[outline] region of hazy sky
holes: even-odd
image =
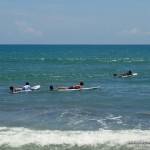
[[[150,44],[150,0],[0,0],[0,44]]]

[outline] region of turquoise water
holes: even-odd
[[[150,88],[149,84],[150,80],[150,45],[0,45],[0,70],[1,68],[0,78],[0,149],[5,150],[10,149],[14,150],[27,149],[70,149],[74,150],[83,149],[117,149],[121,150],[128,149],[150,149],[150,142]],[[85,87],[101,86],[101,88],[96,90],[67,92],[49,91],[49,84],[55,87],[62,86],[70,86],[78,83],[81,81],[85,82]],[[41,85],[40,90],[27,93],[13,94],[9,92],[9,86],[23,86],[28,81],[31,86],[37,85]],[[117,73],[127,72],[129,69],[139,74],[135,77],[123,78],[114,78],[112,74]]]

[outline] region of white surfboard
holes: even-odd
[[[99,89],[100,87],[101,86],[98,86],[94,87],[85,88],[75,89],[58,89],[58,91],[77,91],[90,90]]]
[[[139,74],[137,73],[132,73],[132,76],[137,76]]]
[[[36,86],[31,87],[31,90],[38,90],[40,87],[40,85],[36,85]]]

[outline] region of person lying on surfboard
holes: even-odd
[[[23,88],[16,87],[10,86],[10,90],[11,92],[15,92],[23,90]]]
[[[114,77],[121,77],[132,76],[132,71],[129,70],[127,73],[123,73],[119,75],[115,74],[114,73]]]
[[[55,89],[54,88],[51,84],[50,87],[50,91],[56,90],[67,89],[79,89],[83,87],[84,85],[83,81],[82,83],[81,81],[79,85],[75,85],[67,87],[57,87],[59,88]]]
[[[27,83],[22,87],[16,87],[10,86],[10,91],[15,92],[23,90],[30,90],[30,87],[29,82],[25,82]]]

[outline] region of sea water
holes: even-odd
[[[107,150],[111,149],[118,150],[129,150],[150,149],[150,61],[150,45],[0,45],[0,133],[0,150],[51,150],[100,150],[98,149]],[[49,91],[49,86],[52,85],[56,88],[60,86],[69,86],[79,84],[81,80],[84,84],[84,87],[91,87],[100,86],[100,89],[92,90],[63,92],[53,91]],[[31,86],[38,85],[42,85],[39,90],[26,93],[12,94],[9,90],[9,86],[21,87],[28,81]],[[130,70],[138,75],[126,78],[114,78],[112,74],[121,74]]]

